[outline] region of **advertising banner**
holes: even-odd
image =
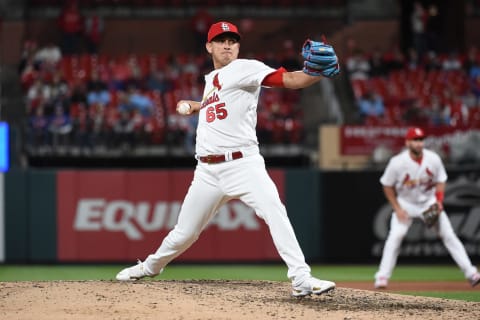
[[[371,155],[376,148],[381,146],[390,150],[395,153],[401,150],[405,144],[405,137],[408,127],[396,126],[373,126],[351,125],[341,126],[340,133],[340,151],[342,155]],[[472,132],[472,128],[446,127],[430,127],[424,128],[427,138],[425,142],[426,147],[432,147],[438,150],[448,148],[449,144],[458,142],[466,139]]]
[[[326,249],[326,259],[331,262],[351,262],[365,263],[380,262],[382,252],[389,230],[392,209],[385,198],[379,180],[382,172],[372,171],[362,172],[331,172],[322,174],[322,184],[326,185],[322,198],[325,230],[327,242]],[[446,189],[444,203],[445,209],[455,232],[463,244],[473,262],[480,258],[480,185],[480,172],[474,171],[450,171]],[[399,261],[422,262],[436,262],[455,263],[434,230],[426,228],[421,220],[415,220],[402,242],[399,257]]]
[[[157,249],[163,239],[175,225],[182,202],[193,177],[193,170],[155,171],[59,171],[57,177],[58,261],[131,261],[138,258],[142,259]],[[266,224],[256,216],[255,212],[240,201],[231,201],[219,209],[218,213],[203,232],[197,242],[176,260],[187,261],[229,261],[280,260],[272,241]],[[280,170],[274,170],[270,173],[278,188],[282,198],[284,197],[284,173]]]

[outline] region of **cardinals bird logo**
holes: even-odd
[[[218,76],[218,72],[214,77],[213,82],[213,86],[219,90],[217,91],[220,91],[222,87],[219,82]]]

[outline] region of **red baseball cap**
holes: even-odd
[[[422,140],[425,136],[424,132],[421,128],[417,127],[410,127],[407,132],[405,138],[407,140],[416,139],[421,138]]]
[[[216,23],[212,25],[211,26],[208,32],[208,42],[211,42],[213,38],[214,38],[224,33],[229,33],[233,35],[239,41],[241,37],[237,27],[233,24],[229,22],[222,21]]]

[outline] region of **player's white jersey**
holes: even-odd
[[[380,180],[381,184],[385,186],[393,186],[396,191],[398,200],[407,202],[413,204],[421,205],[427,203],[431,203],[435,201],[435,187],[436,183],[442,183],[447,181],[447,175],[443,164],[440,157],[433,151],[423,148],[423,160],[419,163],[412,159],[407,149],[397,155],[391,158]]]
[[[269,74],[276,70],[257,60],[241,59],[236,59],[224,67],[213,71],[205,76],[205,87],[200,109],[196,141],[196,155],[222,154],[228,151],[235,151],[243,147],[258,145],[258,140],[256,134],[257,112],[257,105],[263,79]]]

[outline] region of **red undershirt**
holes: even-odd
[[[262,82],[262,85],[270,87],[279,87],[283,88],[284,87],[283,78],[283,73],[287,72],[286,68],[281,67],[280,68],[266,76]]]

